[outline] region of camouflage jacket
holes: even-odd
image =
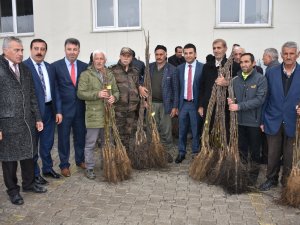
[[[139,73],[137,69],[131,65],[130,65],[128,70],[127,73],[124,69],[124,66],[122,65],[120,61],[115,65],[111,66],[109,69],[113,72],[119,91],[119,100],[115,105],[115,111],[134,111],[138,110],[138,108],[140,100],[138,89],[139,83]]]

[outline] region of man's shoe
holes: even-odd
[[[50,171],[43,173],[43,176],[48,177],[55,178],[53,179],[58,179],[62,176],[61,175],[57,173],[52,169]]]
[[[16,195],[10,196],[9,197],[12,204],[16,205],[20,205],[24,204],[24,201],[22,197],[18,192]]]
[[[87,169],[86,172],[86,177],[89,179],[95,179],[96,177],[96,176],[93,169]]]
[[[185,155],[178,154],[177,159],[176,157],[175,163],[177,163],[177,164],[182,162],[185,158]]]
[[[83,169],[86,169],[86,166],[84,162],[81,163],[77,165],[77,166]]]
[[[47,192],[47,189],[43,186],[41,186],[37,184],[33,184],[31,188],[27,189],[24,189],[23,187],[23,192],[27,192],[38,193],[43,193]]]
[[[264,182],[264,183],[259,186],[259,190],[262,191],[267,191],[271,189],[271,188],[276,186],[278,185],[278,181],[275,181],[270,179]]]
[[[64,168],[62,169],[61,170],[61,174],[65,177],[70,177],[71,175],[69,168]]]
[[[47,185],[48,183],[48,181],[44,179],[41,175],[39,175],[35,177],[34,181],[36,184],[43,185]]]

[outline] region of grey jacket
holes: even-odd
[[[35,125],[36,121],[42,121],[39,110],[35,94],[34,84],[31,73],[27,67],[22,63],[19,64],[20,77],[21,83],[16,79],[13,72],[9,68],[9,62],[2,56],[0,56],[0,129],[3,134],[3,139],[0,143],[0,161],[17,161],[32,158],[37,152],[35,141],[36,133]]]
[[[238,112],[238,124],[240,125],[254,127],[259,127],[260,125],[262,106],[265,100],[266,95],[267,91],[267,82],[266,77],[254,70],[245,80],[242,76],[242,71],[239,71],[236,77],[234,77],[232,81],[233,83],[233,87],[236,100],[239,109]]]

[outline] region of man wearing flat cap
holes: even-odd
[[[139,86],[139,70],[132,65],[133,51],[128,47],[123,47],[120,52],[120,58],[117,64],[110,67],[110,69],[113,73],[119,90],[119,100],[115,104],[115,112],[116,122],[121,139],[123,144],[126,148],[127,151],[129,151],[130,143],[132,143],[133,139],[136,129],[136,125],[140,100],[138,88]]]
[[[150,69],[151,84],[152,90],[152,106],[155,113],[155,119],[162,143],[167,151],[170,152],[173,148],[172,131],[172,123],[171,119],[175,116],[177,112],[178,102],[178,96],[177,92],[178,88],[178,81],[176,77],[176,69],[174,66],[167,62],[167,48],[162,45],[157,45],[154,52],[156,61],[149,65]],[[142,97],[147,97],[147,90],[144,88],[140,88]],[[168,156],[168,162],[171,163],[173,159],[169,152]]]

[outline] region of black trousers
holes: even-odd
[[[259,166],[260,160],[260,154],[262,138],[262,134],[260,127],[255,127],[243,126],[239,125],[238,128],[238,137],[239,151],[242,162],[247,165],[248,169],[248,174],[251,181],[255,183],[258,177],[260,168]],[[250,152],[251,160],[249,165],[248,161],[248,156]]]
[[[20,192],[20,186],[18,185],[18,181],[16,171],[17,173],[18,162],[16,161],[3,161],[2,164],[2,168],[3,172],[4,182],[7,188],[7,192],[9,196],[12,196]],[[20,160],[21,171],[22,179],[22,187],[25,189],[30,189],[34,183],[34,163],[33,159],[27,159],[23,160]]]
[[[244,162],[248,162],[248,152],[250,151],[251,160],[257,163],[261,162],[260,161],[260,152],[262,137],[261,130],[259,127],[255,127],[243,126],[239,125],[238,127],[239,147],[240,156]]]
[[[268,147],[268,156],[267,175],[267,179],[269,179],[278,180],[279,176],[280,166],[281,156],[283,161],[282,180],[283,182],[287,178],[290,172],[292,167],[293,151],[293,146],[295,139],[294,137],[290,137],[286,136],[284,126],[282,124],[278,132],[274,135],[267,135]]]

